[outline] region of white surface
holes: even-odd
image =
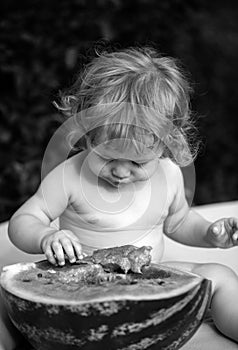
[[[165,249],[164,260],[192,261],[195,262],[215,262],[225,264],[233,268],[238,274],[238,247],[224,250],[223,249],[203,248],[195,248],[179,244],[165,237],[166,242]],[[34,261],[44,259],[44,255],[32,255],[24,253],[15,247],[8,239],[7,230],[8,222],[0,224],[0,268],[4,265],[11,264],[22,261]],[[215,204],[194,207],[198,212],[209,220],[214,221],[223,217],[228,217],[233,216],[238,217],[238,201],[230,202]]]

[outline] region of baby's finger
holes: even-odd
[[[57,242],[59,241],[54,241],[52,244],[52,249],[56,258],[56,261],[57,259],[59,265],[61,266],[65,265],[65,260],[64,253],[61,243]]]
[[[80,243],[78,241],[74,240],[72,242],[73,247],[77,257],[77,259],[82,259],[84,256],[82,252],[82,247]]]
[[[238,231],[237,231],[233,234],[232,238],[235,245],[238,245]]]
[[[62,246],[64,251],[70,262],[70,263],[74,263],[76,260],[74,249],[72,245],[72,243],[70,239],[66,237],[65,237],[61,239],[60,242]]]
[[[234,217],[230,217],[229,219],[228,217],[228,222],[230,226],[234,231],[237,230],[238,230],[238,219]]]
[[[218,222],[220,223],[216,223],[212,228],[213,235],[217,238],[221,238],[226,232],[224,225],[224,223],[222,222]]]
[[[57,265],[57,263],[53,253],[51,249],[51,247],[47,247],[45,251],[45,255],[47,259],[51,264],[56,265]]]
[[[220,230],[219,226],[214,226],[212,229],[212,231],[215,236],[219,236],[220,234]]]

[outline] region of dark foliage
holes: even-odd
[[[100,50],[108,46],[115,48],[139,45],[152,45],[164,53],[179,58],[191,75],[195,92],[192,101],[192,107],[198,117],[198,125],[203,143],[203,148],[196,162],[197,184],[194,202],[198,204],[237,199],[238,191],[238,167],[237,163],[238,147],[236,105],[237,95],[238,27],[237,17],[238,11],[234,2],[195,0],[186,1],[182,0],[134,0],[130,1],[116,0],[63,0],[59,1],[51,0],[3,0],[0,5],[2,17],[0,24],[1,99],[0,104],[1,117],[0,122],[0,220],[7,220],[10,216],[36,189],[39,183],[41,163],[45,148],[52,134],[60,124],[59,116],[51,102],[56,98],[58,90],[70,85],[82,65],[90,60],[96,48]]]

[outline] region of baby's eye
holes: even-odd
[[[138,167],[142,167],[143,166],[147,164],[145,163],[139,163],[132,161],[132,164]]]

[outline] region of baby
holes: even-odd
[[[13,243],[22,250],[31,253],[44,253],[51,264],[63,266],[66,258],[72,263],[86,254],[90,254],[96,249],[131,244],[139,247],[145,245],[152,247],[152,262],[160,262],[163,257],[163,234],[183,244],[200,247],[212,247],[229,248],[238,244],[238,218],[226,218],[210,223],[189,207],[185,194],[184,183],[180,166],[190,165],[195,158],[197,147],[187,144],[192,134],[192,124],[190,116],[189,102],[190,86],[174,59],[161,56],[153,49],[145,48],[141,49],[131,48],[122,51],[102,54],[91,62],[70,90],[61,95],[61,103],[56,105],[69,119],[73,118],[71,125],[70,138],[74,150],[79,151],[67,156],[51,171],[44,178],[36,193],[18,209],[11,219],[9,225],[9,236]],[[212,292],[211,309],[214,321],[218,329],[233,340],[238,341],[238,276],[227,267],[219,264],[172,263],[166,263],[200,274],[212,281]],[[59,217],[59,228],[51,224]]]

